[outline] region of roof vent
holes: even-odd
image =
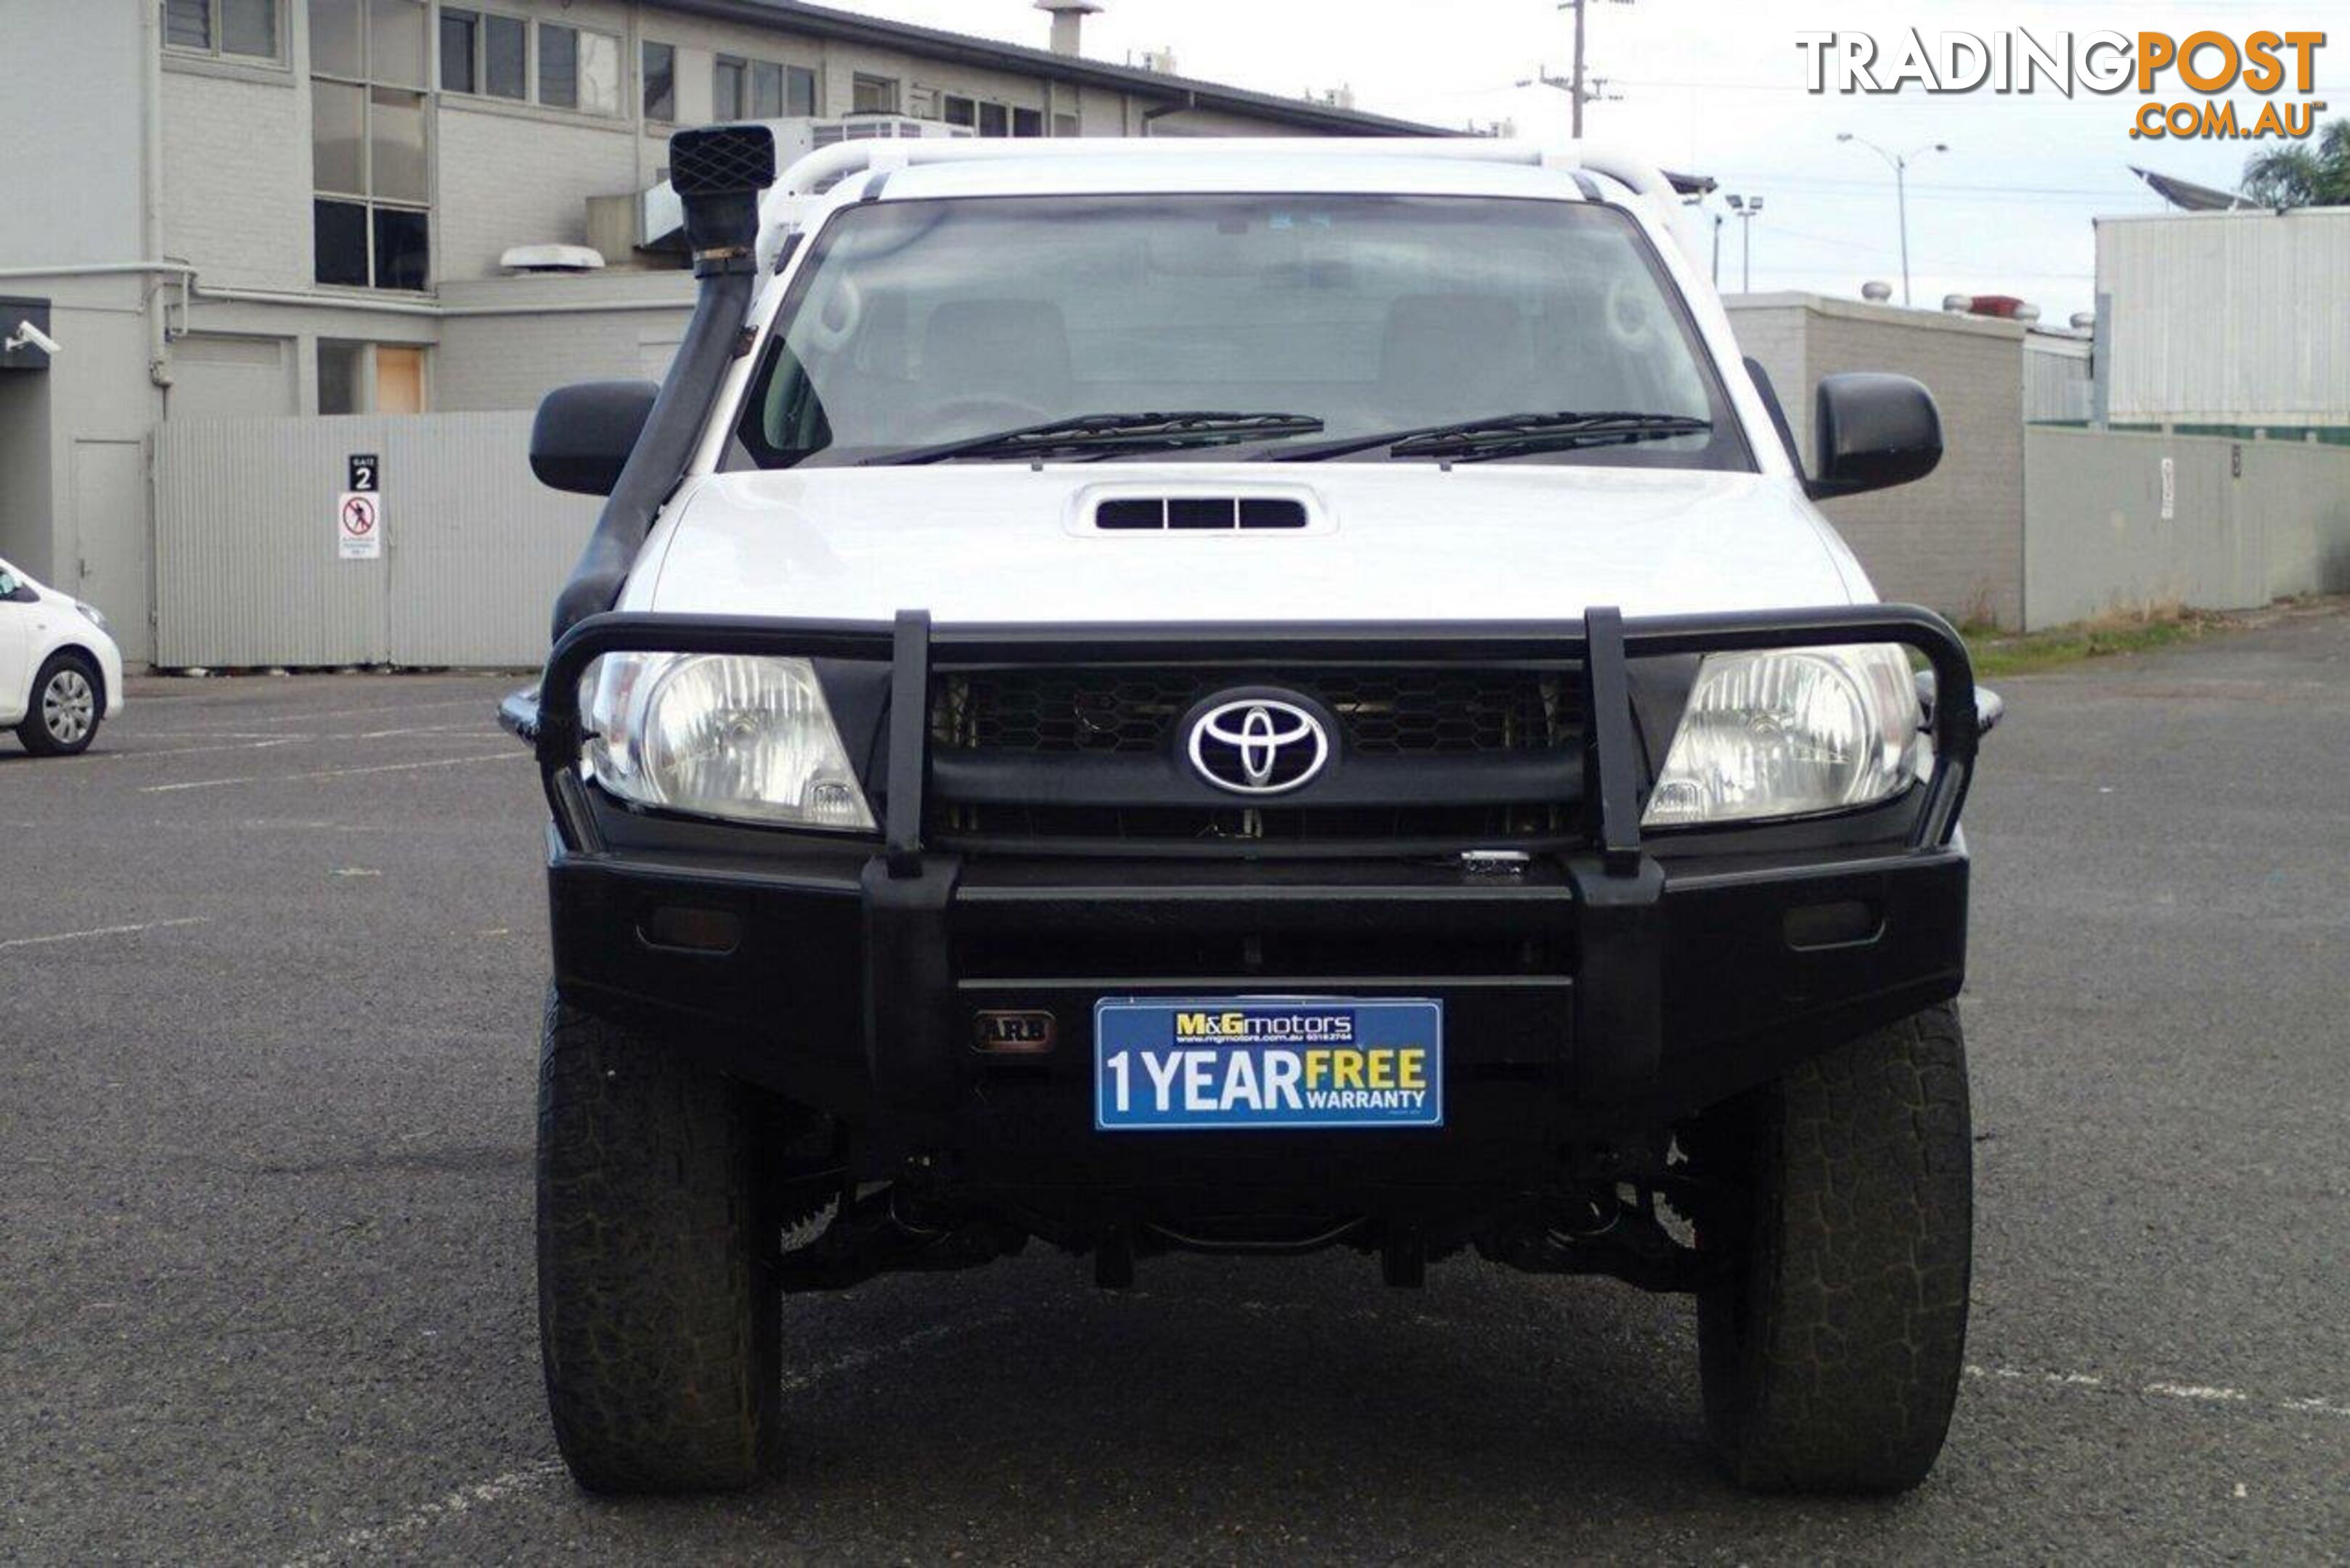
[[[1052,15],[1051,50],[1057,55],[1075,57],[1082,55],[1082,25],[1085,16],[1101,12],[1104,7],[1094,0],[1036,0],[1036,7]]]
[[[501,254],[499,267],[509,272],[528,273],[577,274],[604,269],[606,263],[602,254],[592,247],[568,244],[546,244],[515,246]]]

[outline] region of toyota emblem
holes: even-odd
[[[1320,774],[1329,759],[1331,746],[1327,730],[1320,719],[1298,704],[1269,697],[1245,696],[1212,704],[1191,723],[1187,753],[1198,775],[1222,790],[1246,795],[1276,795],[1300,788]]]

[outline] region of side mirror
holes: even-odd
[[[532,428],[529,455],[533,472],[542,483],[556,490],[607,497],[613,492],[650,417],[660,389],[650,381],[601,381],[575,384],[551,391],[542,400]]]
[[[1814,500],[1848,495],[1908,483],[1930,474],[1940,462],[1943,448],[1941,421],[1934,400],[1925,386],[1911,378],[1880,373],[1854,373],[1826,376],[1818,386],[1815,421],[1817,460],[1805,489]]]

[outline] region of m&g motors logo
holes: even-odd
[[[1913,86],[1931,93],[2059,94],[2142,95],[2128,133],[2149,138],[2303,139],[2314,132],[2327,104],[2322,100],[2263,104],[2255,114],[2240,115],[2237,104],[2216,97],[2240,88],[2264,97],[2285,91],[2304,95],[2314,91],[2315,53],[2327,43],[2324,31],[2259,30],[2239,35],[2210,29],[2179,36],[2159,32],[1938,32],[1930,44],[1918,28],[1885,40],[1866,32],[1798,33],[1795,47],[1804,56],[1808,92],[1887,94]]]

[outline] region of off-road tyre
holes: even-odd
[[[755,1092],[697,1067],[661,1043],[567,1007],[549,990],[541,1054],[537,1162],[537,1248],[541,1350],[558,1450],[579,1485],[598,1493],[684,1493],[745,1489],[777,1469],[780,1397],[780,1303],[757,1146],[760,1104]]]
[[[103,721],[106,701],[101,673],[91,660],[78,652],[62,651],[51,655],[39,669],[31,689],[29,707],[15,732],[26,752],[38,756],[70,756],[88,750]]]
[[[1955,1005],[1930,1008],[1814,1060],[1709,1117],[1699,1130],[1697,1156],[1720,1197],[1698,1220],[1699,1251],[1721,1270],[1700,1293],[1700,1373],[1708,1437],[1721,1466],[1738,1486],[1762,1492],[1893,1493],[1926,1478],[1943,1445],[1962,1374],[1971,1257],[1972,1147],[1965,1048]]]

